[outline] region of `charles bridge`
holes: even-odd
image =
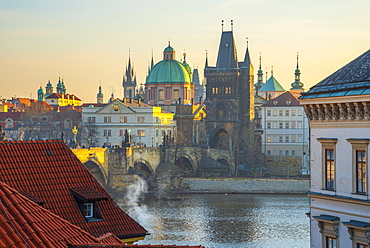
[[[234,153],[231,151],[208,148],[194,147],[169,147],[128,147],[106,148],[72,149],[75,155],[80,159],[103,186],[109,191],[113,193],[118,193],[124,191],[127,186],[132,183],[133,175],[139,175],[145,179],[150,189],[156,188],[158,183],[166,181],[176,182],[177,178],[198,176],[201,177],[235,176],[236,170]]]

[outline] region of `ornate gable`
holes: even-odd
[[[118,100],[114,100],[114,101],[104,106],[104,107],[97,111],[97,113],[102,113],[100,114],[106,113],[113,114],[117,113],[118,114],[124,114],[133,113],[137,112],[133,110],[129,107],[125,105],[125,104]]]

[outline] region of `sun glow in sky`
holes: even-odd
[[[294,72],[296,65],[296,52],[300,53],[301,80],[308,89],[338,69],[368,50],[370,43],[370,0],[313,0],[309,1],[301,0],[189,0],[185,1],[169,0],[65,0],[61,1],[39,0],[1,0],[0,5],[0,94],[1,98],[20,97],[38,98],[36,93],[40,86],[44,88],[49,78],[55,88],[59,76],[63,77],[68,93],[75,94],[85,102],[95,102],[100,81],[106,101],[113,92],[115,97],[122,97],[122,79],[130,51],[131,57],[137,77],[138,83],[144,83],[153,49],[155,63],[162,60],[162,53],[169,40],[177,53],[177,60],[181,60],[180,55],[186,52],[186,60],[192,68],[198,67],[202,77],[205,59],[205,51],[208,51],[209,66],[215,66],[221,31],[221,20],[225,20],[224,30],[230,30],[230,19],[234,22],[234,37],[237,48],[239,61],[243,59],[246,47],[246,37],[248,37],[252,62],[257,73],[260,53],[262,54],[262,69],[270,75],[272,65],[274,69],[274,76],[286,90],[290,89],[290,84],[294,82]]]

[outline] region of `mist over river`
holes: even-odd
[[[144,241],[140,241],[139,244],[192,245],[202,245],[208,247],[223,247],[270,248],[309,248],[309,219],[306,215],[309,210],[309,198],[305,195],[259,194],[202,194],[180,195],[185,199],[179,200],[158,200],[153,195],[147,194],[140,204],[130,209],[126,206],[121,206],[151,233]]]

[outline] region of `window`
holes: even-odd
[[[330,237],[326,237],[326,246],[324,247],[329,248],[335,248],[337,247],[336,242],[337,244],[336,239],[337,238]]]
[[[279,150],[279,155],[282,156],[283,155],[283,151],[281,150]]]
[[[159,131],[157,130],[159,129],[155,130],[155,136],[158,137]]]
[[[231,94],[232,92],[231,91],[231,87],[225,87],[225,94]]]
[[[83,213],[86,218],[88,218],[93,217],[94,209],[93,203],[84,203],[83,209]]]
[[[344,226],[348,227],[348,234],[350,235],[349,239],[352,240],[352,246],[350,247],[361,248],[368,248],[369,246],[369,240],[368,233],[369,229],[368,228],[370,224],[370,223],[354,220],[352,220],[348,222],[342,222]]]
[[[279,110],[279,116],[283,116],[283,110]]]
[[[285,156],[289,156],[289,151],[287,149],[285,152]]]
[[[120,116],[120,123],[127,123],[127,117],[125,116]]]
[[[111,117],[104,117],[104,123],[111,123]]]
[[[138,137],[142,137],[145,136],[145,130],[137,130],[137,135]]]
[[[285,128],[288,129],[289,129],[289,122],[285,122]]]
[[[298,116],[302,116],[302,110],[298,110]]]
[[[145,117],[137,117],[137,122],[140,123],[144,123],[145,121]]]
[[[321,143],[322,147],[322,181],[323,185],[322,188],[324,189],[331,190],[335,190],[335,144],[336,146],[337,139],[329,138],[318,138],[320,139],[316,139]]]
[[[291,128],[294,129],[296,128],[296,122],[291,122]]]
[[[267,110],[267,116],[271,116],[271,110]]]
[[[164,100],[164,90],[162,89],[161,88],[158,92],[158,100]]]
[[[273,110],[273,116],[277,116],[277,110]]]
[[[283,136],[279,136],[279,143],[283,143]]]
[[[219,91],[218,87],[212,87],[212,94],[218,94],[219,92]]]
[[[352,183],[353,193],[362,194],[366,194],[368,186],[367,185],[367,163],[368,149],[368,145],[370,140],[368,138],[362,139],[355,138],[353,139],[346,139],[352,146],[352,179],[353,177]]]
[[[285,138],[285,142],[288,143],[289,143],[290,139],[289,140],[289,135],[286,135]]]
[[[296,116],[296,110],[292,110],[291,112],[291,116]]]
[[[222,110],[218,110],[218,117],[223,118],[224,114],[224,111]]]
[[[95,123],[95,117],[88,117],[88,123]]]
[[[364,150],[356,150],[356,180],[357,184],[356,193],[365,194],[366,192],[366,151]]]
[[[119,136],[124,136],[124,130],[119,130]]]
[[[267,122],[267,129],[271,129],[271,123],[269,122]]]
[[[283,129],[283,122],[279,122],[279,128],[282,129]]]
[[[285,116],[289,116],[289,110],[286,110],[285,112]]]
[[[179,91],[180,90],[177,89],[173,90],[173,99],[174,101],[178,101],[179,99]]]
[[[334,160],[334,149],[325,149],[325,189],[334,190],[334,181],[335,183],[334,177],[335,173]]]
[[[104,135],[105,136],[111,136],[111,130],[105,130],[103,131]]]
[[[297,136],[293,135],[291,137],[291,142],[294,143],[296,142],[296,137]]]
[[[340,222],[340,218],[335,216],[327,215],[322,215],[318,216],[313,216],[313,218],[319,223],[317,223],[319,227],[320,231],[319,231],[322,235],[322,240],[325,248],[337,248],[337,239],[339,236],[339,229],[338,227]]]
[[[291,156],[295,156],[295,150],[292,150],[291,154],[293,155]]]
[[[271,136],[267,136],[267,142],[270,143],[271,141]]]
[[[267,150],[267,155],[271,155],[271,150]]]

